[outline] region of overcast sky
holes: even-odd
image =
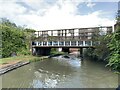
[[[114,25],[115,21],[115,19],[118,7],[118,1],[120,0],[0,0],[0,18],[7,18],[11,21],[17,24],[18,25],[22,25],[20,26],[26,25],[26,27],[31,28],[38,30],[47,30],[56,29],[75,28],[87,27],[102,26],[109,26]]]

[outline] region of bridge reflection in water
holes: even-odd
[[[65,29],[53,30],[37,31],[35,33],[36,37],[32,42],[32,51],[34,55],[49,55],[51,48],[62,48],[63,51],[68,52],[69,52],[69,48],[80,48],[81,55],[83,50],[83,48],[95,48],[95,46],[100,44],[100,41],[97,41],[94,39],[98,37],[96,36],[100,36],[104,35],[109,34],[112,32],[112,26],[103,26],[101,27],[97,27],[85,28],[81,28]]]

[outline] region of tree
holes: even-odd
[[[117,21],[115,25],[115,32],[111,35],[108,37],[112,39],[111,40],[108,44],[108,46],[111,52],[110,54],[109,61],[108,65],[110,66],[115,70],[119,71],[120,73],[120,17],[118,13],[117,17]],[[120,13],[120,12],[119,11],[119,13]]]
[[[1,35],[2,37],[2,42],[1,40],[2,44],[2,47],[0,49],[2,52],[2,57],[7,57],[11,56],[11,55],[14,51],[15,53],[22,52],[23,53],[24,51],[24,54],[26,49],[27,49],[25,38],[26,38],[25,35],[24,31],[22,30],[20,29],[22,28],[16,27],[18,26],[14,23],[11,23],[9,20],[5,19],[1,19],[0,28]]]
[[[27,47],[30,51],[32,49],[32,45],[31,47],[32,44],[32,42],[35,38],[35,35],[34,34],[35,30],[34,29],[30,29],[26,28],[24,31],[26,37],[26,41]]]
[[[94,50],[93,48],[88,48],[85,53],[85,55],[86,55],[93,58],[95,60],[97,60],[106,61],[108,57],[107,57],[109,54],[109,48],[107,47],[107,43],[110,41],[108,37],[107,39],[106,36],[109,34],[104,34],[105,32],[101,29],[96,29],[96,31],[97,32],[93,33],[93,38],[92,36],[93,45],[95,46]]]

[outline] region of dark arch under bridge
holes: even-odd
[[[51,48],[61,48],[66,51],[68,51],[70,47],[71,48],[80,48],[81,50],[80,51],[82,54],[82,50],[84,48],[95,48],[95,45],[99,45],[100,42],[99,41],[95,41],[96,36],[99,36],[108,34],[112,33],[112,26],[101,26],[103,27],[98,27],[84,28],[80,28],[66,29],[50,30],[40,31],[36,31],[35,33],[36,37],[32,42],[32,53],[35,55],[49,55],[50,53]]]

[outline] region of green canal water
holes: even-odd
[[[1,76],[2,80],[2,88],[116,88],[118,85],[118,75],[114,73],[107,68],[106,68],[104,63],[100,62],[97,62],[89,60],[86,59],[82,61],[78,58],[79,59],[73,59],[75,58],[70,59],[52,58],[54,59],[49,59],[32,63],[28,65],[21,67],[15,70],[9,72]]]

